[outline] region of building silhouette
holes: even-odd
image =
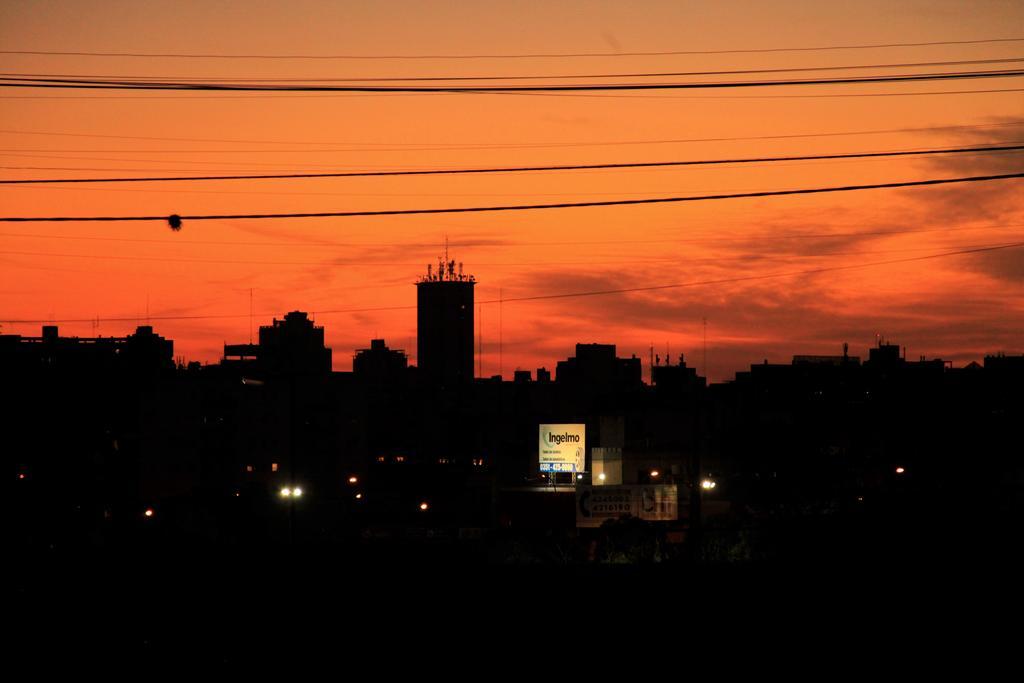
[[[429,264],[426,275],[417,282],[417,360],[420,378],[423,382],[444,387],[468,386],[474,376],[474,289],[476,282],[473,276],[464,274],[461,262],[457,267],[454,260],[439,260],[436,273]]]
[[[274,375],[289,374],[319,374],[330,373],[332,368],[332,350],[324,345],[324,328],[313,324],[306,312],[293,311],[286,314],[282,320],[274,319],[272,325],[259,327],[259,344],[225,344],[223,365],[256,370],[261,373]]]
[[[134,334],[123,337],[60,337],[58,326],[43,326],[41,336],[0,335],[0,362],[4,371],[18,373],[33,370],[43,370],[68,376],[79,371],[129,374],[136,379],[151,377],[158,373],[174,370],[173,341],[156,334],[151,326],[139,326]]]
[[[408,360],[406,354],[401,350],[389,349],[384,339],[371,339],[370,349],[359,349],[353,357],[353,375],[358,379],[365,382],[384,384],[395,384],[404,381],[408,367]]]
[[[639,358],[616,358],[616,345],[602,344],[588,344],[576,343],[576,356],[558,362],[556,366],[556,381],[561,384],[581,386],[589,386],[603,390],[623,390],[636,389],[642,384],[641,375],[641,364]]]

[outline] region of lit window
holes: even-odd
[[[278,463],[272,463],[271,466],[271,471],[273,472],[277,472],[278,470]]]
[[[405,457],[403,456],[396,456],[395,458],[395,462],[401,463],[405,461]]]
[[[250,464],[251,465],[246,465],[246,472],[250,473],[254,472],[254,466]]]
[[[376,460],[380,463],[384,463],[386,459],[385,456],[379,456]]]

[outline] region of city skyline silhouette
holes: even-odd
[[[943,81],[799,85],[800,81],[1015,72],[1020,45],[1005,29],[1021,19],[1012,7],[991,7],[959,22],[909,6],[865,5],[849,22],[837,21],[837,10],[798,3],[777,10],[650,5],[642,22],[623,6],[587,13],[571,2],[523,14],[501,6],[479,11],[479,32],[463,33],[457,9],[402,6],[400,25],[369,9],[348,22],[346,6],[312,2],[255,10],[239,32],[226,8],[201,13],[215,40],[195,35],[185,50],[168,36],[187,33],[188,14],[157,7],[147,19],[103,3],[79,3],[56,21],[12,9],[5,14],[3,60],[17,77],[63,79],[59,89],[8,80],[0,138],[10,180],[240,176],[230,181],[1,185],[6,217],[298,213],[594,202],[888,183],[1020,172],[1021,151],[922,155],[927,150],[1013,146],[1024,127],[1016,75]],[[540,366],[569,353],[579,339],[604,340],[644,358],[650,348],[707,349],[708,375],[717,382],[766,357],[833,353],[838,342],[868,347],[882,333],[915,351],[965,364],[995,352],[1020,353],[1019,248],[974,252],[942,259],[900,262],[901,258],[1012,244],[1020,233],[1018,180],[985,183],[690,203],[523,212],[321,219],[185,221],[177,233],[161,223],[2,223],[0,251],[10,278],[0,290],[0,322],[5,333],[32,334],[51,319],[75,336],[125,335],[139,322],[168,318],[162,328],[186,360],[217,362],[224,338],[245,339],[252,307],[265,319],[295,309],[308,311],[326,326],[339,371],[349,369],[347,352],[382,334],[409,348],[417,326],[407,285],[442,251],[445,239],[479,278],[478,301],[697,282],[717,284],[603,296],[482,306],[482,374]],[[792,85],[719,89],[508,93],[148,92],[75,88],[85,78],[133,87],[151,82],[245,87],[374,86],[474,87],[755,82],[788,82]],[[436,175],[252,179],[252,175],[410,172],[878,154],[905,156],[682,166]],[[829,28],[828,39],[800,32],[794,19]],[[82,37],[72,28],[87,15],[104,30]],[[290,26],[269,47],[260,40],[270,26]],[[155,24],[182,29],[156,36],[144,27]],[[511,23],[526,32],[516,39],[503,30]],[[569,318],[573,324],[554,329],[546,321]],[[355,26],[376,27],[376,41]],[[338,36],[311,27],[338,26]]]
[[[15,665],[108,669],[128,665],[136,678],[181,661],[210,671],[281,663],[300,676],[325,654],[332,672],[384,650],[412,662],[421,643],[432,655],[501,646],[500,661],[536,661],[553,646],[584,662],[719,660],[689,641],[702,632],[741,652],[767,632],[805,643],[788,620],[835,642],[899,657],[922,619],[957,639],[994,624],[1019,592],[1024,501],[1024,56],[1024,2],[962,0],[719,2],[303,0],[251,3],[78,0],[0,3],[0,437]],[[989,611],[960,619],[958,603]]]

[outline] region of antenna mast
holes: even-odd
[[[499,287],[499,377],[503,376],[503,289]]]
[[[654,357],[654,345],[652,340],[650,345],[649,372],[649,379],[651,384],[653,385],[653,379]]]
[[[703,373],[706,381],[708,376],[707,373],[707,320],[706,316],[702,318],[703,326]]]

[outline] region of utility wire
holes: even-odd
[[[831,266],[779,273],[735,277],[682,283],[568,293],[505,298],[500,299],[502,303],[520,302],[585,297],[663,290],[705,285],[723,284],[752,281],[857,269],[875,266],[888,265],[927,260],[959,255],[997,251],[1007,249],[1024,247],[1024,241],[1006,244],[990,245],[914,257],[839,266]],[[499,303],[499,299],[475,302],[482,305]],[[318,311],[317,313],[332,313],[335,311]]]
[[[590,94],[582,92],[516,92],[505,89],[484,90],[465,88],[457,93],[484,96],[535,96],[581,98],[605,98],[667,100],[722,100],[785,99],[855,98],[866,97],[904,97],[1004,93],[1015,93],[1024,91],[1020,88],[926,91],[883,93],[863,93],[784,95],[738,95],[676,96],[597,94]],[[228,101],[253,99],[268,100],[351,98],[384,96],[395,97],[410,97],[451,94],[452,89],[440,90],[429,92],[390,92],[291,94],[284,92],[273,94],[248,95],[244,94],[218,95],[101,96],[45,96],[27,95],[1,96],[0,100],[70,100],[95,102],[110,101],[185,100],[215,100]],[[149,90],[161,90],[158,88],[145,88]]]
[[[91,160],[95,157],[68,157],[67,154],[93,154],[97,153],[116,154],[156,153],[181,154],[270,154],[274,153],[289,154],[310,154],[323,153],[327,154],[386,151],[391,152],[426,151],[422,149],[412,148],[405,150],[399,148],[377,149],[198,149],[141,149],[137,148],[125,149],[97,148],[6,148],[0,148],[0,156],[13,156],[33,158],[74,159]],[[231,165],[238,173],[244,170],[240,165],[251,164],[274,166],[295,166],[286,162],[273,162],[263,163],[250,161],[251,157],[243,160],[202,162],[217,165]],[[201,162],[191,159],[114,159],[122,162],[195,164]],[[433,166],[409,165],[398,167],[377,164],[366,168],[376,170],[424,171],[433,169]],[[340,172],[344,167],[321,162],[312,164],[317,167],[326,167],[332,172]],[[436,148],[440,151],[468,151],[457,147]],[[891,151],[915,151],[928,148],[916,147]],[[991,144],[1014,144],[1018,141],[992,142]],[[365,170],[358,167],[352,167],[351,172]],[[37,156],[43,154],[49,155],[45,157]]]
[[[625,140],[598,142],[541,142],[519,143],[470,143],[446,145],[433,145],[411,144],[403,146],[394,142],[378,143],[323,141],[296,141],[139,136],[93,134],[58,131],[34,131],[15,129],[0,129],[0,133],[10,134],[136,140],[183,142],[202,142],[248,144],[329,145],[387,145],[384,149],[369,148],[335,149],[329,151],[344,152],[473,150],[580,147],[661,144],[719,142],[827,137],[962,130],[1020,126],[1024,126],[1024,119],[1000,123],[917,127],[865,130],[733,137],[719,137],[668,139]]]
[[[1024,71],[1017,69],[934,73],[922,73],[805,79],[664,83],[583,83],[538,85],[460,86],[330,85],[262,85],[231,83],[181,83],[157,81],[127,81],[82,79],[0,78],[0,87],[117,90],[223,91],[236,92],[330,92],[353,93],[451,93],[455,94],[547,92],[668,90],[713,89],[815,85],[839,85],[935,81],[1016,77],[1024,75]]]
[[[112,183],[286,179],[452,175],[619,169],[695,166],[851,159],[950,154],[961,154],[1018,151],[1024,149],[1024,145],[1005,145],[999,146],[875,152],[839,154],[733,158],[654,162],[635,162],[565,165],[415,170],[369,171],[321,173],[263,174],[143,177],[35,179],[0,179],[0,185],[16,185],[54,183]]]
[[[18,50],[0,50],[0,54],[47,56],[124,57],[139,58],[268,59],[338,60],[342,59],[361,60],[446,59],[497,59],[623,57],[652,56],[732,54],[761,54],[765,53],[879,49],[1024,42],[1024,37],[1007,37],[970,40],[836,45],[799,47],[753,48],[745,49],[620,52],[534,53],[439,54],[375,55],[342,54],[330,55],[296,54],[151,53],[125,52]]]
[[[486,75],[378,77],[316,78],[254,78],[175,76],[154,76],[28,73],[22,72],[0,72],[0,77],[12,78],[83,79],[92,80],[202,82],[214,81],[280,83],[376,82],[473,81],[577,79],[631,78],[760,74],[903,68],[976,65],[1023,62],[1024,56],[996,59],[987,59],[824,66],[759,69],[741,69],[702,71],[672,71],[566,74]]]
[[[319,212],[263,214],[242,214],[149,216],[25,217],[0,217],[0,222],[113,222],[156,221],[169,222],[174,230],[180,229],[182,221],[244,219],[269,219],[334,217],[338,218],[404,215],[422,215],[576,208],[654,204],[814,194],[866,190],[981,182],[1022,178],[1023,173],[1019,173],[856,185],[694,196],[542,204],[420,209],[401,209],[365,211]]]
[[[5,238],[13,237],[45,240],[60,239],[83,241],[146,243],[165,245],[195,244],[205,246],[215,245],[300,248],[354,248],[395,247],[395,242],[381,243],[320,241],[284,242],[228,240],[191,240],[174,237],[164,239],[69,235],[16,233],[2,232],[0,237]],[[751,236],[716,235],[703,237],[608,240],[538,241],[516,241],[483,239],[451,242],[450,247],[481,248],[517,248],[535,246],[615,246],[647,244],[680,244],[749,241]],[[881,230],[809,233],[805,232],[774,234],[769,237],[757,236],[758,241],[772,240],[783,241],[810,239],[837,239],[851,237],[901,236],[906,234],[958,232],[976,230],[994,230],[1024,227],[1024,223],[1004,223],[935,228],[914,228],[895,230]],[[401,243],[402,247],[413,249],[436,248],[443,245],[436,243]]]
[[[480,305],[487,305],[560,299],[602,296],[754,281],[758,281],[849,270],[930,260],[954,256],[998,251],[1024,247],[1024,241],[976,247],[903,258],[837,266],[829,266],[767,274],[724,278],[637,287],[610,289],[493,299],[475,302]],[[61,319],[8,319],[4,321],[10,324],[45,324],[60,323],[64,324],[94,322],[132,322],[138,320],[138,315],[124,317]],[[146,319],[161,321],[226,319],[249,318],[251,314],[218,314],[179,316],[150,316]],[[416,309],[415,305],[394,306],[325,310],[316,311],[317,315],[379,312]],[[259,314],[264,318],[272,314]]]
[[[297,261],[222,259],[134,255],[62,253],[9,250],[0,250],[0,255],[35,257],[127,261],[236,265],[309,266],[340,268],[419,267],[421,262],[393,262],[366,260],[362,259],[347,261],[328,257],[317,261]],[[812,254],[779,254],[774,258],[759,257],[753,258],[747,255],[717,257],[687,258],[686,264],[713,264],[757,261],[758,263],[838,256],[855,256],[930,251],[935,246],[892,249],[848,251],[824,251]],[[600,260],[589,259],[580,261],[512,261],[498,262],[474,261],[474,267],[491,267],[495,268],[553,266],[626,265],[679,264],[679,257],[665,257]],[[989,245],[962,245],[966,248]]]

